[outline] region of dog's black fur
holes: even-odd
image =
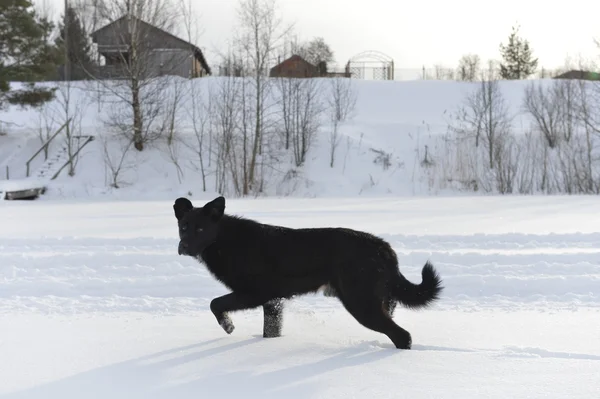
[[[196,209],[187,198],[178,198],[173,206],[179,229],[179,254],[193,257],[207,266],[208,270],[233,292],[212,300],[210,307],[220,325],[229,335],[235,328],[228,313],[262,306],[264,314],[263,337],[277,337],[281,335],[283,300],[295,296],[323,290],[325,295],[338,297],[346,309],[363,326],[388,336],[397,348],[410,349],[412,342],[410,333],[397,325],[391,318],[397,302],[414,309],[426,307],[438,298],[442,290],[441,279],[428,261],[422,271],[422,283],[418,285],[411,283],[399,272],[396,254],[387,242],[371,234],[344,228],[313,228],[295,229],[264,224],[251,220],[225,214],[225,198],[219,197]]]

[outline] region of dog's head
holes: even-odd
[[[180,243],[178,249],[179,255],[185,255],[195,257],[199,255],[211,244],[216,240],[217,234],[218,224],[224,214],[225,206],[225,198],[221,196],[207,203],[202,208],[195,208],[187,198],[178,198],[173,205],[175,216],[178,222]]]

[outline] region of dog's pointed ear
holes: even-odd
[[[205,204],[203,208],[205,214],[210,217],[213,221],[217,221],[224,215],[225,207],[225,198],[222,196],[220,196],[215,199]]]
[[[179,220],[189,211],[194,208],[191,202],[191,201],[186,198],[180,197],[175,202],[173,206],[175,215],[178,221]]]

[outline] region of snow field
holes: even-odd
[[[177,239],[48,239],[37,241],[3,240],[4,280],[0,282],[0,292],[3,299],[0,311],[37,311],[56,313],[139,311],[162,314],[184,313],[208,307],[211,298],[225,293],[219,284],[214,283],[208,271],[193,260],[175,256],[173,249],[177,247]],[[444,278],[444,299],[437,307],[442,309],[491,307],[513,310],[517,307],[546,307],[550,301],[561,307],[574,308],[581,306],[600,307],[600,269],[595,259],[600,258],[600,234],[576,236],[562,235],[557,245],[541,236],[510,236],[496,235],[471,242],[459,242],[457,237],[436,237],[425,239],[400,235],[383,235],[397,250],[402,272],[414,282],[419,282],[421,269],[426,259],[431,259]],[[332,306],[337,300],[322,302],[320,296],[300,299],[307,306]]]
[[[176,255],[176,226],[170,201],[144,202],[65,202],[3,203],[0,213],[0,327],[0,398],[17,398],[212,398],[216,397],[305,398],[588,398],[599,396],[600,326],[600,206],[594,197],[550,197],[464,198],[228,200],[227,212],[289,226],[341,225],[374,232],[389,240],[398,254],[401,270],[411,281],[419,282],[422,265],[429,258],[441,274],[445,288],[442,299],[431,309],[417,312],[398,307],[394,319],[413,335],[413,351],[397,351],[385,336],[361,327],[335,299],[311,294],[286,303],[283,337],[270,340],[262,339],[262,312],[258,310],[233,313],[234,333],[226,335],[209,312],[209,300],[227,291],[196,261]],[[195,198],[195,206],[206,200]]]

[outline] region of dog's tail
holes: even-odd
[[[392,293],[397,300],[403,305],[408,308],[415,309],[424,308],[430,305],[435,301],[439,299],[439,295],[443,289],[441,282],[441,278],[434,268],[432,264],[428,261],[422,269],[422,282],[419,284],[415,284],[407,280],[404,276],[400,274],[397,280]]]

